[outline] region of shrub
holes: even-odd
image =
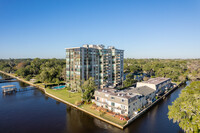
[[[79,106],[83,104],[83,101],[76,101],[75,104],[77,106]]]
[[[66,87],[67,90],[71,90],[71,88],[70,87]]]
[[[30,81],[30,80],[32,77],[33,76],[29,75],[27,76],[26,76],[25,80]]]

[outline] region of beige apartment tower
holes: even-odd
[[[120,50],[110,46],[111,47],[105,48],[105,46],[103,45],[83,45],[82,47],[70,48],[66,48],[66,85],[71,87],[75,86],[80,86],[83,82],[83,81],[87,80],[91,77],[93,77],[97,86],[98,85],[99,88],[102,88],[110,86],[114,87],[118,85],[122,84],[123,72],[123,68],[124,50]]]

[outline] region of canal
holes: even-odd
[[[123,130],[119,129],[80,111],[46,96],[41,91],[36,88],[28,91],[22,92],[18,92],[15,94],[3,95],[1,86],[10,85],[10,84],[14,85],[18,88],[27,87],[30,85],[20,82],[10,82],[8,83],[0,83],[0,133],[94,133],[92,132],[101,133],[114,132],[137,133],[167,133],[171,132],[176,133],[181,133],[183,132],[178,125],[168,120],[167,114],[168,110],[168,105],[171,105],[173,101],[177,98],[181,91],[185,86],[180,87],[171,94],[165,99],[160,102],[139,118]],[[5,75],[0,74],[0,78],[4,77]]]

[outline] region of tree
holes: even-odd
[[[142,71],[141,67],[137,65],[131,65],[130,67],[130,71],[133,73],[137,73]]]
[[[81,87],[82,89],[82,99],[85,101],[89,102],[94,94],[95,89],[97,89],[97,86],[94,81],[94,78],[90,77],[87,81],[85,81]]]
[[[182,91],[179,97],[174,101],[172,105],[167,108],[169,108],[168,117],[171,121],[172,118],[174,123],[176,122],[180,124],[178,125],[186,132],[200,132],[200,81],[196,81],[194,82],[193,82],[188,86],[184,89]]]
[[[134,77],[135,76],[131,73],[129,73],[128,75],[127,73],[126,79],[133,79]]]
[[[126,77],[126,79],[123,83],[123,87],[127,87],[131,86],[138,81],[134,80],[134,75],[130,73],[130,75],[129,73]]]
[[[29,76],[26,76],[25,80],[30,81],[31,77],[32,79],[31,75],[27,75]]]
[[[24,77],[24,78],[30,74],[29,69],[25,68],[22,68],[18,69],[16,73],[17,73],[17,75]]]
[[[16,67],[17,69],[24,68],[26,64],[23,62],[22,62],[18,63],[18,65]]]

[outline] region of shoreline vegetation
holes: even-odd
[[[92,104],[87,104],[89,100],[83,104],[78,104],[83,101],[82,96],[83,92],[77,90],[77,88],[71,88],[67,87],[64,89],[59,90],[55,90],[49,89],[53,86],[57,85],[64,84],[66,79],[66,75],[65,60],[63,59],[42,59],[36,58],[34,59],[0,59],[0,68],[1,72],[5,74],[15,78],[21,81],[36,87],[40,89],[47,95],[53,98],[78,109],[106,122],[117,127],[122,129],[127,126],[126,121],[120,119],[107,114],[103,112],[91,109]],[[132,59],[128,58],[124,60],[124,73],[127,75],[122,87],[116,89],[123,89],[128,87],[132,85],[138,81],[144,80],[148,80],[149,78],[160,77],[164,77],[171,78],[173,82],[179,84],[179,85],[187,80],[195,81],[200,79],[200,59]],[[137,79],[138,74],[141,79]]]
[[[168,115],[168,117],[171,121],[172,119],[174,123],[178,123],[180,128],[181,128],[186,132],[193,132],[197,133],[200,132],[200,81],[195,81],[191,83],[190,84],[190,85],[183,89],[180,94],[178,98],[174,101],[172,105],[168,106],[169,110]]]

